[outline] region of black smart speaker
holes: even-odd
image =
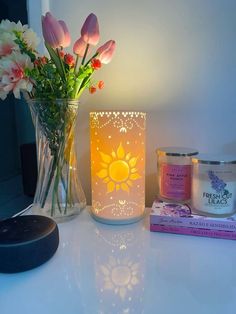
[[[51,258],[57,250],[59,242],[59,231],[56,222],[48,217],[36,215],[27,215],[8,219],[0,222],[0,272],[5,273],[13,273],[25,271],[36,267],[42,264]]]

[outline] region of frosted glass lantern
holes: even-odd
[[[134,222],[143,217],[145,206],[145,130],[146,114],[142,112],[110,111],[90,112],[91,159],[91,174],[92,196],[92,204],[91,213],[94,218],[102,222],[113,224],[121,224]]]

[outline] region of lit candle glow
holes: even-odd
[[[108,223],[126,223],[133,222],[140,219],[144,215],[145,201],[145,134],[146,114],[141,112],[132,112],[103,111],[90,113],[91,156],[92,201],[92,205],[91,214],[98,220]]]

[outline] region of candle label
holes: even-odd
[[[207,185],[203,185],[201,193],[202,197],[202,206],[201,210],[211,213],[216,213],[220,214],[231,213],[234,209],[234,199],[233,195],[235,184],[230,182],[226,183],[215,174],[214,171],[208,171],[209,182]]]
[[[191,165],[175,165],[164,163],[160,164],[160,196],[165,198],[179,201],[182,200],[186,200],[190,199],[191,193]]]

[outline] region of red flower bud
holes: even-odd
[[[97,69],[101,68],[102,65],[100,60],[95,58],[91,60],[91,67],[95,70],[99,70]]]
[[[35,60],[34,63],[35,66],[41,66],[47,63],[48,61],[47,57],[43,56],[44,57],[40,57]]]
[[[74,58],[71,54],[67,53],[66,55],[65,53],[64,59],[65,63],[69,65],[70,66],[74,66],[75,63]]]
[[[104,88],[104,82],[101,80],[100,80],[97,85],[100,90]]]
[[[92,86],[89,87],[89,91],[92,95],[93,94],[96,92],[96,87]]]
[[[40,64],[40,63],[39,59],[37,59],[33,62],[35,66],[39,66]]]
[[[46,64],[48,62],[47,57],[44,56],[40,58],[41,64]]]
[[[65,55],[65,52],[61,50],[59,52],[60,57],[63,59]]]

